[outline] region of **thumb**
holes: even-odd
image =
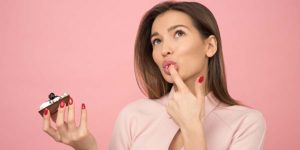
[[[196,79],[195,84],[195,91],[197,99],[202,100],[200,101],[204,100],[205,92],[205,87],[204,80],[205,80],[203,75],[201,75]]]

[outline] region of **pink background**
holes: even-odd
[[[139,98],[144,97],[139,90],[135,80],[133,68],[133,47],[138,24],[143,14],[151,7],[159,1],[152,0],[110,1],[88,0],[84,1],[64,0],[0,0],[0,80],[1,106],[0,149],[72,149],[67,146],[57,143],[42,131],[42,119],[37,112],[40,104],[46,100],[50,91],[60,94],[68,91],[75,99],[78,115],[81,102],[85,102],[89,113],[89,127],[97,139],[100,149],[107,149],[115,119],[121,108],[126,104]],[[272,150],[288,150],[299,149],[300,129],[300,108],[300,81],[299,77],[300,69],[300,10],[300,1],[294,0],[277,1],[271,0],[252,0],[242,2],[238,0],[220,0],[210,1],[202,1],[215,14],[220,27],[224,49],[229,88],[233,97],[261,111],[265,116],[268,125],[265,145],[265,149]]]

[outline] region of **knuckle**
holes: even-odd
[[[169,108],[173,106],[174,104],[174,100],[168,102],[168,107],[166,108]]]
[[[74,124],[75,122],[75,120],[73,118],[66,121],[68,122],[66,123],[70,124]]]
[[[62,142],[60,138],[55,138],[54,140],[57,142]]]
[[[172,113],[172,109],[167,109],[167,113],[170,115],[174,114]]]
[[[74,107],[70,105],[67,106],[68,108],[69,113],[70,111],[74,111]]]
[[[64,123],[62,122],[57,122],[57,125],[56,123],[57,128],[63,128],[64,127]]]
[[[57,115],[59,115],[63,114],[63,108],[59,107],[57,110]]]
[[[42,128],[44,132],[48,132],[49,128],[48,126],[45,126]]]
[[[167,113],[170,114],[170,110],[167,109]]]
[[[84,129],[80,131],[78,138],[81,139],[82,139],[88,136],[89,133],[87,129],[85,127]]]
[[[71,139],[72,142],[76,142],[82,140],[80,139],[84,139],[79,135],[75,137],[74,135]]]
[[[62,139],[61,142],[68,145],[71,144],[71,140],[69,139]]]
[[[61,136],[59,135],[57,136],[55,136],[57,137],[53,139],[57,142],[62,142]]]
[[[85,138],[87,136],[84,134],[79,134],[79,135],[76,140],[78,141]]]
[[[187,89],[184,89],[184,91],[183,89],[181,93],[184,94],[189,94],[191,92]]]
[[[176,99],[179,97],[179,92],[178,94],[177,92],[173,94],[173,98]]]
[[[169,111],[173,110],[175,108],[176,104],[176,102],[172,102],[170,103],[169,103],[168,107],[167,107]]]

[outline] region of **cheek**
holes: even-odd
[[[205,59],[201,54],[197,53],[196,53],[192,55],[190,55],[182,59],[181,59],[180,63],[181,61],[182,67],[183,67],[185,72],[189,72],[193,71],[198,70],[201,68],[204,63]]]
[[[202,72],[203,65],[204,65],[206,60],[205,58],[205,54],[203,48],[199,46],[196,46],[192,47],[192,46],[188,48],[190,49],[185,49],[181,55],[182,56],[180,60],[181,65],[182,69],[182,72],[181,72],[183,76],[190,76],[188,75],[193,74],[196,72]]]
[[[184,46],[186,47],[181,47],[180,54],[179,53],[180,57],[178,58],[182,58],[182,63],[194,64],[196,62],[200,62],[204,59],[205,55],[203,48],[200,44],[196,44],[190,43],[191,44]]]

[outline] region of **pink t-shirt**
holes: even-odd
[[[179,128],[175,122],[170,117],[166,111],[165,107],[172,96],[174,91],[173,87],[169,94],[157,100],[141,99],[127,105],[120,113],[116,121],[109,150],[168,150],[170,144],[172,140]],[[211,91],[205,98],[205,116],[203,124],[204,128],[207,150],[262,150],[263,146],[266,127],[266,123],[264,117],[259,111],[242,106],[227,106],[220,103],[218,99],[215,98]]]

